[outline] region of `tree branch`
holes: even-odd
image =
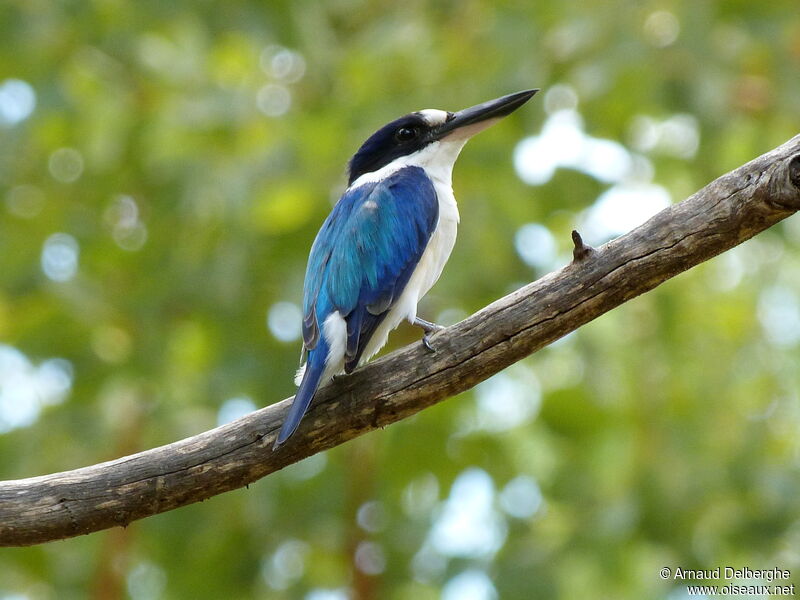
[[[62,473],[0,483],[0,545],[28,545],[89,533],[180,507],[243,486],[295,462],[377,428],[399,421],[445,398],[465,390],[613,308],[653,288],[669,278],[743,242],[800,209],[800,136],[718,179],[684,201],[666,209],[635,230],[596,249],[586,246],[574,231],[574,262],[500,299],[465,320],[434,336],[436,353],[429,353],[417,342],[365,366],[321,389],[296,435],[275,453],[270,449],[290,403],[287,399],[220,427],[174,443],[101,464]]]

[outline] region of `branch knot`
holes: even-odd
[[[769,185],[766,191],[767,193],[766,201],[770,204],[783,210],[794,212],[800,210],[800,154],[796,154],[787,160],[777,164],[777,169],[772,174]]]
[[[591,254],[595,252],[594,248],[585,244],[581,236],[577,230],[572,230],[571,236],[574,244],[573,255],[574,262],[578,262],[588,258]]]
[[[794,186],[800,190],[800,154],[793,157],[789,163],[788,168],[789,179]]]

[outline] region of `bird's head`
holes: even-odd
[[[387,167],[409,165],[426,167],[451,169],[461,149],[468,139],[517,109],[539,90],[533,89],[510,94],[454,113],[435,109],[427,109],[411,113],[389,123],[370,136],[349,162],[349,186],[363,176],[373,174]]]

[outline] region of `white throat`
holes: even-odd
[[[456,139],[447,138],[442,140],[432,142],[420,150],[412,154],[400,157],[391,162],[378,170],[361,175],[351,184],[350,189],[352,189],[369,182],[381,181],[395,172],[405,167],[416,166],[424,169],[435,184],[444,185],[450,188],[452,184],[452,174],[453,166],[468,138]]]

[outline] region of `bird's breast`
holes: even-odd
[[[398,322],[404,318],[413,321],[416,316],[417,304],[422,297],[426,294],[439,278],[455,244],[459,215],[457,206],[451,186],[434,181],[439,207],[439,215],[437,224],[420,259],[395,307]]]
[[[457,204],[452,189],[449,185],[435,185],[439,206],[439,216],[438,223],[424,252],[419,266],[425,271],[419,296],[420,299],[433,285],[438,279],[453,249],[456,239],[459,216]]]
[[[362,356],[362,361],[368,360],[372,356],[386,343],[389,332],[397,327],[403,319],[413,323],[416,316],[418,302],[430,289],[439,278],[455,244],[459,215],[457,205],[450,185],[446,185],[433,179],[439,205],[439,215],[438,222],[419,261],[402,293],[390,310],[386,317],[373,334]]]

